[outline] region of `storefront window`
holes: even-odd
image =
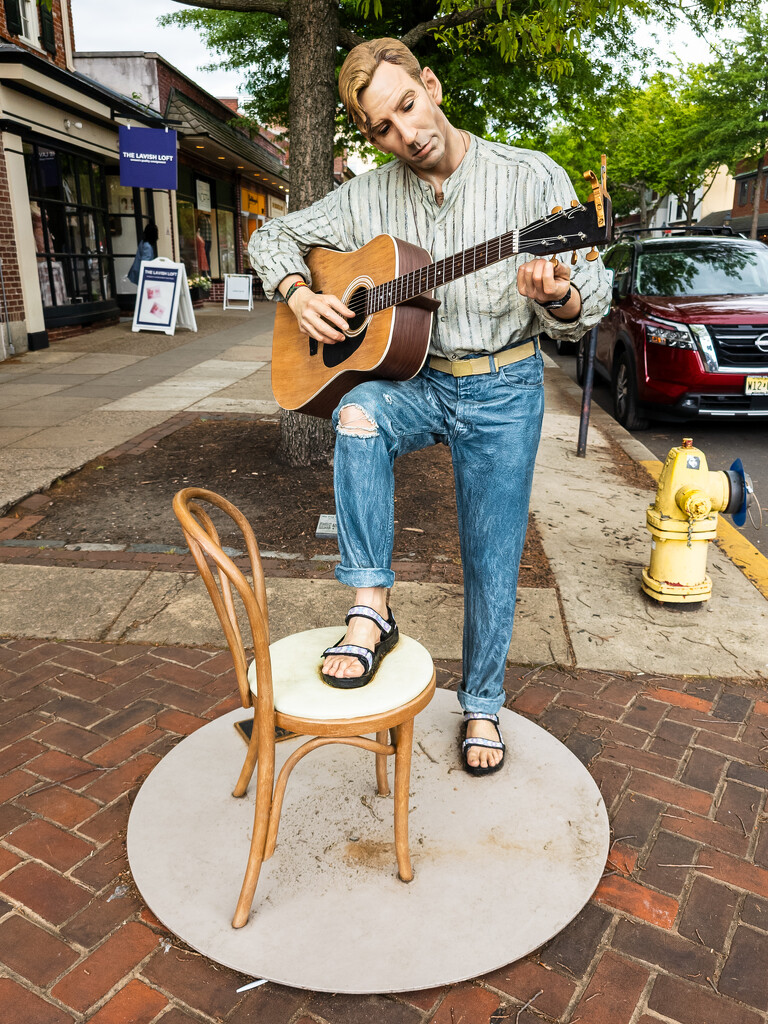
[[[177,200],[177,212],[181,259],[185,264],[188,276],[204,275],[218,281],[225,273],[235,273],[237,265],[235,227],[235,192],[233,183],[217,178],[206,178],[195,174],[182,164],[179,169]]]
[[[177,210],[180,256],[181,261],[184,262],[188,276],[194,276],[199,272],[197,243],[196,239],[195,208],[193,202],[185,199],[177,199]]]
[[[106,173],[106,185],[108,200],[108,227],[114,258],[115,277],[118,291],[121,295],[133,296],[137,287],[128,280],[126,276],[133,263],[139,242],[148,223],[155,218],[151,193],[120,184],[118,170],[109,168]],[[128,301],[122,303],[126,308],[130,308]]]
[[[219,259],[221,274],[233,274],[237,272],[236,261],[234,211],[219,209],[217,213],[217,217],[219,244]]]
[[[266,195],[259,191],[243,188],[241,194],[242,228],[242,236],[244,251],[246,251],[251,235],[266,222]]]
[[[30,199],[30,210],[38,262],[38,275],[44,307],[56,307],[82,303],[102,302],[112,298],[114,290],[111,248],[106,227],[106,200],[102,167],[91,160],[44,145],[24,142],[23,146]]]

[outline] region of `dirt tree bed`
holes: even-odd
[[[96,459],[49,489],[50,504],[36,512],[45,516],[26,536],[32,539],[64,541],[69,544],[91,543],[183,545],[183,538],[170,506],[174,493],[185,486],[200,486],[217,492],[238,506],[252,524],[261,549],[300,555],[304,560],[337,552],[335,541],[314,538],[319,515],[334,512],[332,468],[324,465],[295,469],[279,463],[276,456],[279,437],[278,424],[272,419],[210,420],[202,418],[170,434],[142,454]],[[396,482],[394,560],[453,565],[460,579],[460,559],[452,467],[449,452],[443,445],[399,458],[395,464]],[[520,580],[522,586],[554,586],[536,527],[530,521]],[[233,531],[223,533],[223,543],[243,547]]]

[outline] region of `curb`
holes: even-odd
[[[761,552],[729,522],[719,514],[716,544],[764,598],[768,599],[768,558]],[[663,464],[650,449],[634,437],[601,407],[593,403],[589,420],[611,439],[618,444],[627,455],[641,466],[657,482]],[[557,378],[556,385],[581,405],[583,391],[561,368],[555,361],[550,359],[546,362],[550,372],[555,371]]]

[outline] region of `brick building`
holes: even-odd
[[[730,221],[732,228],[736,231],[748,234],[751,228],[757,178],[757,169],[752,165],[755,161],[744,161],[737,170]],[[768,166],[763,170],[759,200],[758,239],[768,245]]]
[[[250,234],[268,219],[286,213],[288,193],[287,150],[278,133],[263,129],[249,133],[231,124],[237,112],[237,99],[216,99],[155,52],[77,52],[74,59],[78,70],[107,86],[140,99],[147,107],[162,112],[166,124],[178,131],[179,183],[172,204],[174,258],[184,262],[189,276],[203,274],[214,282],[212,298],[220,298],[223,274],[249,270],[246,249]]]
[[[5,0],[0,6],[0,318],[2,325],[0,359],[16,351],[46,347],[51,337],[85,325],[116,318],[120,309],[120,282],[125,272],[116,253],[126,249],[132,258],[144,224],[153,216],[153,197],[142,190],[123,190],[119,187],[117,133],[121,122],[161,127],[160,115],[82,75],[75,69],[72,19],[68,0]]]

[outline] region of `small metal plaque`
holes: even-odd
[[[319,518],[315,535],[317,539],[337,539],[337,531],[336,516],[331,514],[322,514]]]

